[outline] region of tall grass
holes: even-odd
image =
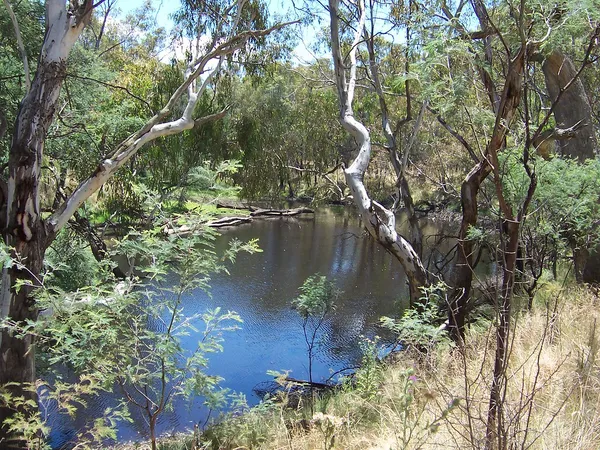
[[[262,405],[241,414],[237,412],[204,434],[191,439],[165,443],[164,449],[314,449],[477,449],[484,448],[495,342],[494,326],[489,322],[480,322],[470,327],[462,348],[441,344],[426,354],[409,350],[395,355],[395,361],[382,365],[374,364],[372,359],[346,386],[332,395],[318,400],[312,409],[302,403],[295,409],[286,408],[285,400]],[[590,289],[570,288],[567,293],[558,286],[548,284],[539,292],[532,312],[515,313],[511,339],[502,431],[506,435],[507,449],[591,450],[600,448],[600,300]]]
[[[245,442],[239,429],[258,425],[255,415],[246,422],[237,418],[236,426],[228,430],[235,435],[222,439],[223,448],[312,449],[474,449],[483,448],[495,342],[491,323],[481,323],[470,328],[463,348],[440,346],[427,355],[409,351],[397,356],[396,361],[368,373],[378,384],[375,392],[366,392],[356,383],[317,404],[313,418],[306,408],[286,412],[282,406],[274,406],[259,420],[264,438]],[[505,397],[504,431],[509,449],[573,449],[588,450],[600,448],[600,376],[598,355],[600,326],[600,301],[590,290],[573,287],[566,295],[550,285],[541,292],[533,311],[520,313],[514,317],[510,361],[507,373],[508,387]]]

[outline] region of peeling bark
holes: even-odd
[[[36,75],[29,91],[22,102],[17,117],[9,156],[7,190],[3,210],[5,227],[2,232],[4,243],[12,248],[13,258],[22,263],[3,270],[0,302],[2,315],[17,323],[37,319],[38,312],[33,297],[33,291],[41,284],[39,279],[42,269],[45,251],[56,234],[47,228],[40,215],[40,197],[39,186],[44,143],[48,129],[53,120],[61,87],[66,75],[66,63],[69,52],[90,16],[93,6],[92,1],[84,1],[81,5],[70,5],[75,9],[67,11],[64,2],[48,1],[46,17],[47,31],[43,45]],[[32,335],[21,339],[3,331],[0,336],[0,385],[11,382],[22,383],[11,388],[14,395],[21,395],[33,399],[35,394],[22,390],[23,384],[35,382],[34,341]],[[0,423],[4,423],[14,412],[8,408],[0,408]],[[3,426],[0,430],[0,442],[8,444],[9,435]],[[24,443],[16,441],[14,447],[23,447]]]
[[[349,77],[346,76],[346,65],[341,53],[339,29],[339,0],[329,0],[332,48],[335,78],[340,106],[340,121],[343,127],[353,136],[359,147],[359,153],[350,166],[344,170],[346,180],[362,220],[363,224],[369,233],[373,237],[400,262],[407,276],[409,283],[411,305],[416,303],[421,296],[420,288],[427,285],[427,278],[425,269],[419,257],[411,245],[405,238],[398,234],[395,228],[395,217],[393,213],[369,197],[363,182],[364,176],[370,162],[371,148],[370,134],[364,125],[355,119],[352,108],[356,79],[356,53],[365,22],[365,12],[363,2],[359,0],[358,5],[359,21],[354,37],[354,41],[349,54]]]

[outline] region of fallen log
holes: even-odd
[[[213,220],[207,223],[206,225],[213,228],[217,228],[231,226],[236,226],[245,223],[249,223],[253,221],[252,217],[244,216],[239,216],[235,217],[225,217]]]
[[[276,217],[283,216],[295,216],[301,214],[314,214],[314,210],[304,207],[299,208],[278,210],[280,209],[257,209],[249,214],[253,217],[272,216]]]
[[[290,377],[285,377],[279,382],[288,383],[309,387],[312,387],[316,389],[332,389],[338,387],[337,385],[328,384],[316,382],[312,382],[307,380],[303,380],[297,379]]]
[[[295,216],[301,214],[315,214],[313,209],[302,207],[301,208],[280,210],[274,209],[254,209],[249,216],[229,216],[215,219],[204,224],[206,227],[217,228],[230,227],[252,222],[255,219],[274,217],[286,217]],[[163,232],[168,235],[178,234],[181,235],[188,235],[197,231],[197,227],[193,228],[187,225],[183,225],[176,228],[168,226],[164,227]]]

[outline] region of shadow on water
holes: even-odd
[[[263,252],[254,255],[240,254],[229,275],[221,274],[211,278],[211,296],[200,290],[187,294],[182,303],[188,315],[216,307],[237,312],[244,320],[240,330],[225,334],[224,352],[210,356],[209,374],[224,377],[222,387],[245,394],[252,405],[259,401],[252,391],[259,383],[270,380],[267,370],[288,371],[293,378],[307,379],[307,355],[300,317],[291,308],[291,300],[298,295],[298,288],[312,274],[318,273],[328,276],[343,293],[335,311],[324,330],[316,356],[313,371],[315,381],[324,381],[335,371],[358,364],[361,356],[358,344],[362,336],[372,337],[381,332],[377,326],[380,316],[397,316],[408,303],[408,287],[401,266],[373,240],[364,235],[354,212],[335,208],[322,208],[312,217],[261,220],[224,231],[215,243],[217,252],[223,252],[231,239],[248,240],[257,238]],[[101,415],[105,408],[116,404],[116,395],[107,395],[89,400],[86,410],[73,420],[55,417],[51,438],[53,447],[58,448],[70,440],[86,421]],[[164,433],[192,428],[195,423],[203,424],[209,414],[200,397],[190,402],[179,401],[172,412],[165,413],[159,425],[159,432]],[[141,415],[133,411],[134,424],[121,424],[118,431],[119,441],[144,439],[147,428]],[[432,235],[444,232],[440,224],[428,222],[423,224],[425,234]],[[194,349],[198,339],[192,336],[183,344],[190,349]],[[444,242],[448,248],[436,248],[441,255],[452,246]],[[399,218],[399,226],[403,229],[403,220]]]

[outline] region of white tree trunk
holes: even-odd
[[[359,146],[359,153],[350,166],[345,171],[345,177],[365,227],[374,238],[396,257],[403,267],[409,281],[411,304],[417,301],[421,295],[420,288],[427,285],[427,278],[425,269],[419,257],[406,239],[397,233],[395,226],[396,222],[394,214],[370,198],[363,182],[365,173],[369,165],[371,152],[371,142],[369,132],[364,125],[355,119],[352,108],[356,79],[356,53],[364,26],[365,18],[365,13],[362,0],[358,2],[359,19],[349,57],[349,79],[346,78],[346,68],[340,47],[339,16],[339,0],[329,0],[329,5],[331,25],[331,42],[336,84],[340,106],[340,120],[342,125],[355,139]]]
[[[95,172],[82,182],[55,212],[44,221],[40,214],[40,195],[39,191],[44,144],[48,130],[53,120],[61,87],[66,76],[67,58],[90,16],[95,5],[92,0],[70,1],[67,6],[64,0],[46,0],[46,32],[35,77],[18,113],[9,157],[7,181],[0,179],[0,200],[4,209],[0,217],[4,243],[12,248],[14,258],[21,263],[3,271],[0,293],[0,314],[14,323],[36,320],[38,314],[32,290],[40,286],[39,276],[42,270],[45,251],[59,231],[83,203],[144,145],[157,138],[182,132],[200,123],[221,118],[227,111],[194,120],[192,115],[198,99],[219,69],[220,63],[197,89],[197,79],[205,72],[210,61],[219,60],[245,46],[249,39],[262,37],[287,25],[280,24],[264,30],[237,31],[244,0],[235,0],[225,14],[235,13],[236,17],[230,22],[225,15],[221,24],[231,29],[231,34],[219,39],[215,37],[206,52],[191,63],[183,83],[173,94],[163,109],[135,133],[120,144],[110,157],[101,162]],[[35,382],[34,341],[32,336],[18,338],[3,330],[0,334],[0,385],[12,382],[11,390],[16,395],[32,398],[36,395],[26,389],[26,384]],[[11,408],[0,407],[0,447],[4,448],[9,438],[5,420],[15,413]],[[187,94],[187,107],[179,119],[166,121],[181,98]],[[17,441],[14,448],[25,447],[26,443]]]

